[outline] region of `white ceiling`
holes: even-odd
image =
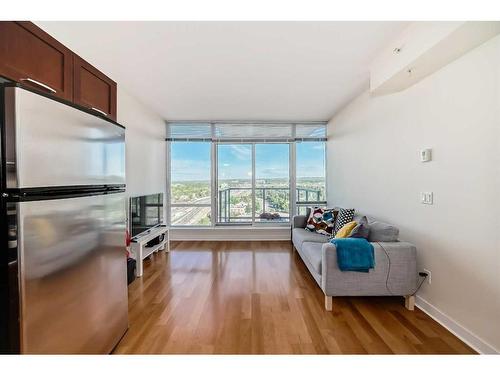
[[[115,80],[120,86],[169,120],[329,120],[335,112],[351,99],[368,87],[369,79],[368,65],[378,51],[406,26],[407,22],[35,22],[43,29]]]

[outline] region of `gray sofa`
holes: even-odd
[[[332,296],[384,296],[393,295],[405,297],[405,307],[412,311],[414,307],[414,294],[417,284],[416,247],[410,243],[398,241],[399,230],[392,225],[367,217],[370,228],[370,233],[368,239],[374,247],[375,266],[369,273],[342,271],[338,268],[337,262],[336,247],[328,241],[330,237],[305,230],[309,209],[307,215],[298,215],[293,218],[292,229],[292,241],[295,248],[313,277],[325,294],[325,310],[332,310]],[[360,216],[356,215],[354,220],[360,220]]]

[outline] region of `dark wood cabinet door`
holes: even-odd
[[[26,22],[0,21],[0,75],[6,78],[55,95],[61,98],[69,100],[73,100],[73,53],[63,45],[32,23]]]
[[[81,105],[94,110],[116,121],[117,99],[117,86],[115,82],[84,60],[78,56],[74,54],[74,102]]]

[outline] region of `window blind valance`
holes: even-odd
[[[199,140],[212,141],[212,123],[167,123],[167,140]]]
[[[265,123],[261,122],[257,123],[243,122],[169,122],[167,125],[167,141],[203,141],[226,142],[290,142],[313,141],[326,141],[326,122],[294,123]]]
[[[317,140],[327,140],[327,123],[317,124],[312,124],[295,124],[295,136],[296,140],[308,140],[312,139]]]

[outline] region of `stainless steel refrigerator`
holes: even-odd
[[[84,108],[14,84],[0,85],[1,162],[0,167],[1,197],[0,226],[0,353],[108,353],[114,348],[128,328],[128,311],[125,238],[126,224],[125,175],[125,128],[117,123]]]

